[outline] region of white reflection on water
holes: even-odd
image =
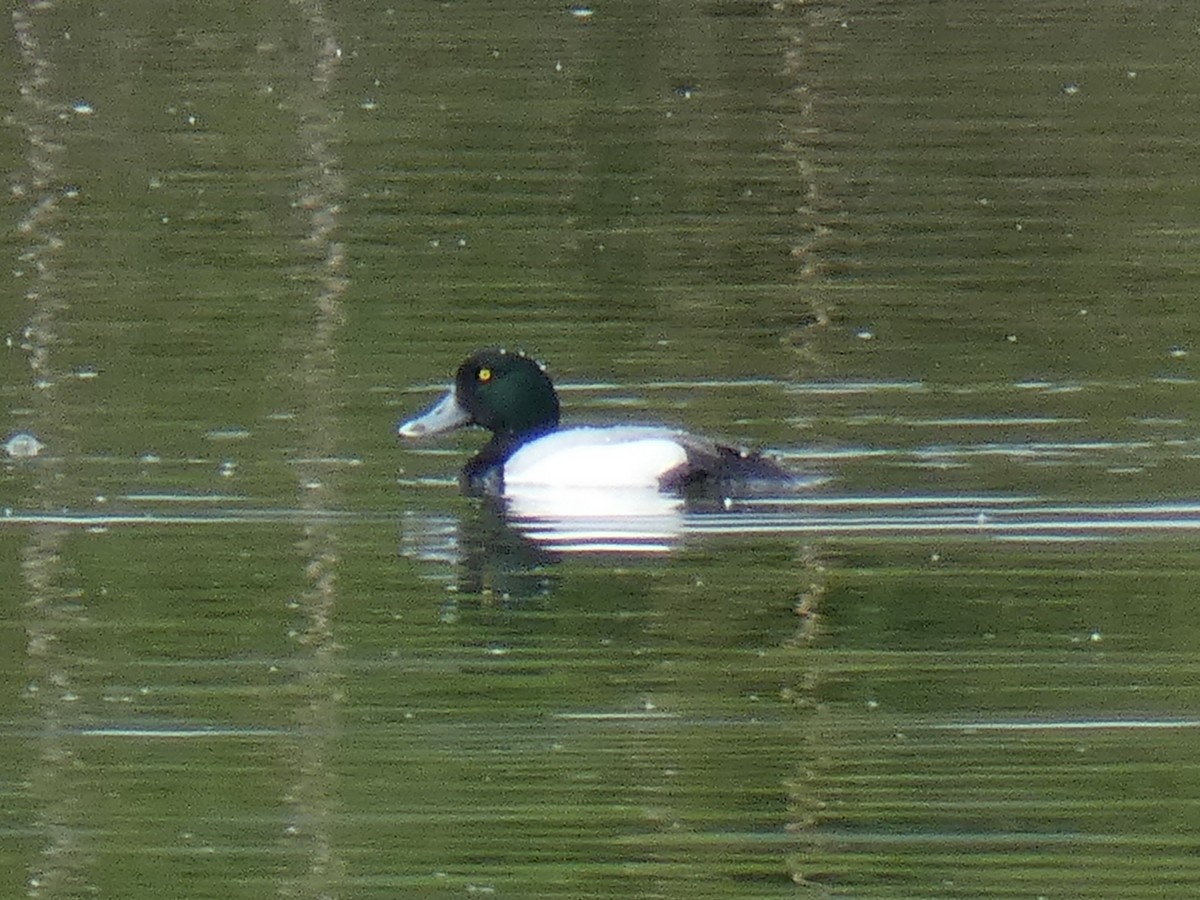
[[[563,553],[580,552],[667,552],[692,539],[718,535],[800,535],[820,537],[869,537],[885,541],[933,534],[1015,541],[1078,541],[1200,530],[1200,503],[1109,505],[1055,505],[1027,497],[966,496],[805,498],[790,496],[727,501],[714,508],[697,508],[670,496],[636,507],[633,515],[573,513],[569,505],[554,510],[514,504],[508,508],[510,526],[543,548]],[[609,497],[611,504],[624,499]]]
[[[558,552],[611,552],[664,553],[676,546],[685,533],[685,503],[682,498],[647,489],[601,489],[573,488],[569,490],[541,489],[529,487],[507,497],[504,513],[511,526],[536,544]]]
[[[1033,497],[993,495],[766,496],[701,504],[645,491],[640,505],[630,507],[618,491],[601,498],[612,508],[584,505],[576,495],[559,495],[539,505],[529,496],[521,503],[486,501],[456,514],[442,509],[407,509],[402,514],[345,510],[247,507],[234,498],[215,503],[204,497],[182,496],[173,504],[166,495],[150,495],[137,503],[130,494],[125,511],[60,511],[52,513],[7,510],[0,514],[0,528],[49,525],[100,532],[112,528],[164,528],[276,523],[308,527],[320,521],[326,528],[377,523],[399,529],[398,556],[419,563],[419,577],[452,586],[457,593],[472,595],[482,590],[514,598],[535,597],[547,591],[556,577],[555,565],[570,556],[623,559],[659,557],[716,539],[863,540],[879,544],[932,537],[1023,543],[1155,540],[1200,534],[1200,500],[1170,503],[1062,504]]]
[[[1066,731],[1093,730],[1184,729],[1200,728],[1200,720],[1190,719],[1099,719],[1093,720],[999,721],[961,722],[930,726],[939,730],[958,730],[968,733],[983,731]]]
[[[172,725],[138,724],[120,725],[110,725],[73,729],[68,732],[83,737],[100,737],[146,739],[251,738],[290,736],[297,732],[281,729],[250,727],[226,727],[207,725],[194,725],[180,724]]]
[[[823,497],[815,498],[771,497],[731,500],[700,506],[673,496],[648,493],[639,507],[620,506],[627,498],[610,493],[605,500],[613,509],[573,513],[571,504],[578,496],[573,492],[540,506],[529,497],[504,509],[485,504],[505,525],[528,537],[567,541],[587,535],[633,538],[633,548],[647,539],[668,543],[704,535],[781,535],[868,536],[885,541],[932,533],[1005,539],[1104,539],[1200,531],[1200,500],[1163,503],[1101,504],[1058,504],[1021,496],[962,495]],[[43,512],[6,509],[0,515],[0,526],[60,525],[77,527],[204,525],[263,523],[301,523],[315,519],[361,524],[396,520],[394,513],[288,508],[212,508],[211,503],[237,501],[228,495],[144,495],[137,498],[154,504],[155,509],[133,509],[120,512],[71,511]],[[402,519],[421,534],[420,521],[436,521],[438,526],[425,532],[445,537],[460,519],[409,510]],[[204,506],[171,511],[162,509],[173,500],[183,507]],[[447,554],[433,551],[428,558],[445,559]]]
[[[790,502],[787,509],[755,509],[747,514],[716,514],[688,522],[691,533],[755,533],[839,535],[868,535],[884,539],[936,533],[1011,539],[1096,539],[1160,532],[1200,530],[1200,502],[1120,505],[1051,505],[1028,498],[882,497]]]

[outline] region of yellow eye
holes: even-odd
[[[493,374],[490,368],[480,368],[477,374],[478,381],[485,383],[491,380]]]

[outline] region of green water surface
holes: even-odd
[[[614,2],[591,7],[515,2],[109,4],[50,0],[15,4],[0,60],[8,202],[1,212],[0,437],[30,431],[46,446],[35,458],[2,458],[0,493],[0,896],[57,897],[1194,897],[1200,882],[1197,635],[1199,441],[1196,372],[1200,95],[1190,4]],[[1069,505],[1080,522],[1172,502],[1159,527],[1041,535],[888,530],[720,529],[660,554],[545,557],[456,491],[454,474],[483,436],[467,432],[429,448],[397,445],[393,423],[428,402],[471,349],[521,345],[549,361],[571,420],[665,422],[777,450],[791,466],[831,476],[817,496],[857,501],[937,496]]]

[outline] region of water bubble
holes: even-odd
[[[7,441],[3,444],[3,448],[10,458],[33,458],[46,446],[31,433],[25,432],[17,432],[9,437]]]

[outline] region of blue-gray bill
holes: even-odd
[[[471,422],[471,416],[459,403],[455,389],[451,388],[440,400],[431,407],[413,418],[398,424],[396,429],[398,436],[406,438],[417,438],[440,434],[466,425]]]

